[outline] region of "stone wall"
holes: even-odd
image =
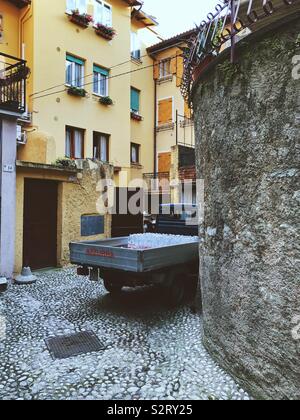
[[[201,78],[195,87],[193,98],[196,128],[198,176],[205,179],[205,220],[201,230],[205,245],[200,249],[201,259],[200,275],[202,283],[205,345],[215,359],[246,387],[254,397],[268,399],[300,399],[300,329],[300,325],[299,216],[300,189],[299,180],[300,82],[293,67],[294,56],[300,55],[300,23],[298,19],[260,37],[256,36],[238,49],[238,65],[231,65],[226,57]]]

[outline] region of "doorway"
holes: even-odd
[[[24,215],[23,238],[23,266],[29,266],[33,269],[37,269],[48,268],[57,266],[57,217],[58,195],[58,183],[53,181],[30,179],[25,179],[24,190]]]

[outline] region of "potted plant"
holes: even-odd
[[[86,97],[87,93],[85,89],[74,86],[70,86],[68,89],[67,93],[73,96],[84,97]]]
[[[115,37],[116,33],[115,29],[111,27],[106,26],[100,23],[97,23],[95,26],[95,30],[96,34],[108,40],[112,40]]]
[[[99,101],[102,105],[109,106],[113,105],[113,100],[108,96],[104,96],[106,97],[101,97],[100,96]]]
[[[60,166],[66,168],[72,169],[76,169],[77,168],[75,160],[69,159],[71,158],[59,158],[55,161],[55,165]]]
[[[135,120],[136,121],[142,121],[143,119],[143,117],[141,115],[134,111],[131,111],[131,119]]]
[[[83,28],[87,28],[93,21],[93,17],[90,15],[86,13],[79,13],[81,12],[77,9],[72,11],[70,16],[69,17],[70,21],[82,27]]]

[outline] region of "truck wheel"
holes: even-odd
[[[120,293],[122,289],[122,285],[118,284],[119,283],[112,282],[108,280],[104,280],[104,286],[107,291],[112,294],[116,294]]]
[[[175,272],[171,273],[166,285],[165,292],[165,296],[167,305],[171,307],[179,306],[180,305],[184,302],[185,296],[185,291],[184,274],[180,272]]]

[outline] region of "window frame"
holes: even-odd
[[[163,79],[172,76],[171,67],[171,59],[169,58],[168,58],[161,60],[159,63],[159,79]],[[162,74],[162,70],[164,71],[167,69],[163,66],[166,64],[170,65],[169,66],[169,72],[165,74]]]
[[[130,160],[132,165],[139,165],[142,163],[140,162],[141,156],[141,152],[140,154],[141,149],[141,145],[133,142],[131,142],[130,147]],[[133,150],[134,148],[137,155],[137,161],[134,161],[132,157],[134,156],[132,154]]]
[[[93,158],[101,161],[105,163],[108,163],[110,158],[110,141],[111,135],[109,134],[93,131]],[[102,159],[102,146],[101,139],[103,136],[106,140],[106,151],[105,151],[107,159],[105,160]],[[95,154],[95,146],[99,151],[99,156],[98,158]],[[96,140],[98,141],[98,145],[96,147],[95,144]]]
[[[93,71],[93,94],[99,97],[108,97],[109,95],[109,70],[103,67],[94,64]],[[105,76],[105,94],[101,94],[101,76]],[[98,79],[97,83],[98,91],[97,93],[95,90],[95,76],[97,73]]]
[[[65,79],[65,85],[69,87],[73,87],[82,88],[84,84],[85,70],[85,61],[82,59],[72,55],[73,54],[68,54],[66,55],[65,66],[65,74],[66,72]],[[80,76],[80,82],[81,80],[79,87],[76,83],[76,66],[80,66],[80,71],[81,75]],[[71,84],[70,81],[67,80],[67,63],[71,63]],[[76,62],[77,59],[78,62]],[[79,63],[80,60],[81,63]]]
[[[80,128],[67,125],[66,124],[65,131],[65,157],[74,160],[80,159],[84,159],[85,153],[85,129]],[[81,133],[81,149],[82,153],[81,157],[76,157],[75,154],[75,133],[76,131]],[[70,156],[67,155],[67,133],[70,132],[71,136],[70,141]]]
[[[137,32],[131,31],[131,58],[137,61],[141,61],[141,42],[139,36],[139,35]],[[135,56],[135,53],[138,53],[138,56]]]

